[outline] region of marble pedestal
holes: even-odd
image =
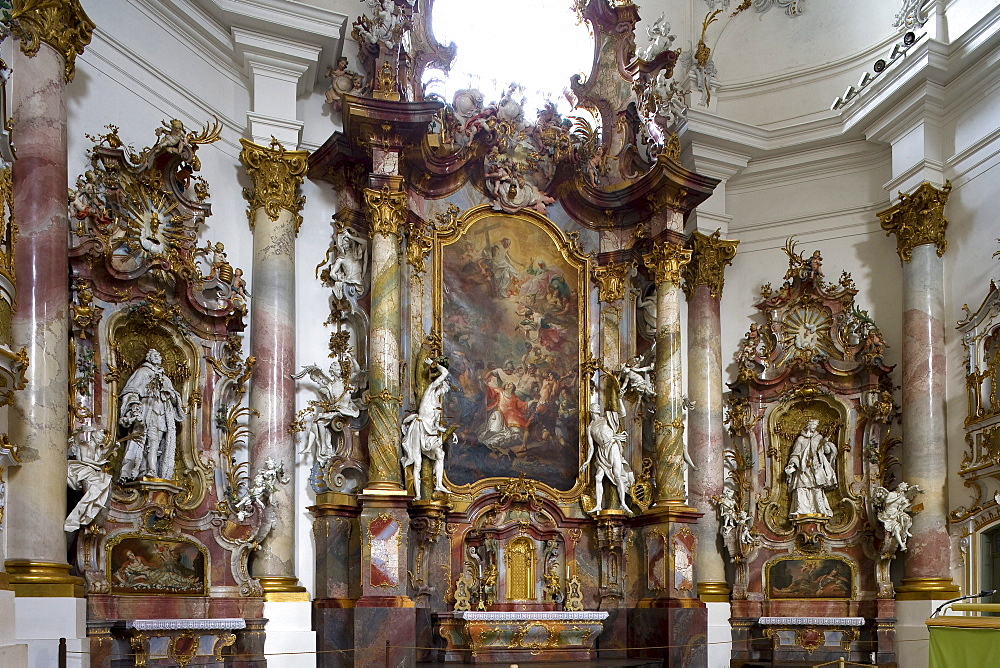
[[[362,666],[375,665],[414,666],[416,661],[416,619],[414,602],[408,597],[407,569],[410,534],[410,518],[408,512],[408,497],[397,494],[362,494],[359,498],[362,508],[359,519],[361,527],[361,596],[354,604],[354,633],[355,665]]]
[[[706,647],[708,616],[705,604],[698,599],[685,600],[667,599],[659,602],[662,606],[637,608],[629,610],[628,632],[630,651],[630,658],[663,659],[664,665],[703,668],[707,667],[707,651]]]
[[[638,531],[644,563],[641,570],[645,575],[639,580],[640,598],[636,607],[628,611],[628,644],[630,658],[664,659],[667,665],[703,668],[707,665],[708,612],[705,603],[698,598],[696,589],[699,548],[697,538],[692,530],[703,514],[682,504],[668,502],[654,507],[648,512],[633,519],[633,530]]]
[[[15,636],[14,591],[0,589],[0,666],[8,666],[12,668],[27,667],[27,645],[16,640]]]
[[[263,614],[266,619],[264,652],[268,668],[294,668],[313,661],[313,654],[317,648],[317,635],[312,629],[312,607],[310,601],[292,601],[288,602],[265,602]]]
[[[355,609],[352,601],[340,599],[317,599],[314,603],[313,617],[317,638],[317,656],[316,667],[321,668],[351,668],[355,665],[354,652]]]
[[[354,610],[354,666],[391,666],[399,668],[411,668],[416,665],[415,609],[411,607],[387,607],[392,601],[378,601],[361,599]]]

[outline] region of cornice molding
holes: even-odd
[[[899,40],[900,35],[894,32],[875,44],[855,53],[809,67],[790,69],[772,76],[736,81],[718,80],[718,97],[721,101],[738,97],[763,95],[790,88],[795,88],[835,77],[841,74],[868,69],[873,61]],[[754,91],[749,94],[745,91]]]
[[[181,43],[189,44],[191,49],[197,52],[229,78],[242,84],[246,84],[241,61],[237,57],[230,31],[190,0],[127,0],[134,6]]]
[[[339,49],[342,34],[349,18],[346,14],[298,2],[289,2],[285,0],[188,0],[228,29],[233,32],[233,43],[238,52],[242,48],[237,42],[236,30],[241,30],[245,34],[254,34],[276,44],[286,42],[299,52],[318,50],[319,54],[301,85],[299,94],[310,91],[320,81],[323,63],[332,64]],[[296,54],[284,53],[299,58],[302,53]],[[162,0],[174,2],[179,0]]]
[[[819,178],[827,178],[882,168],[890,164],[891,156],[888,147],[861,140],[853,140],[834,145],[783,153],[755,160],[742,172],[727,183],[727,194],[740,194],[779,186],[788,186],[815,180]]]
[[[763,248],[780,248],[788,236],[794,236],[804,243],[812,238],[827,239],[870,235],[878,238],[882,238],[882,232],[876,213],[885,207],[885,200],[854,206],[814,213],[756,222],[748,225],[730,225],[729,236],[741,241],[740,253]]]
[[[950,44],[925,39],[911,49],[890,76],[880,77],[867,91],[864,98],[840,111],[818,112],[805,120],[795,119],[765,127],[742,122],[695,107],[688,109],[686,131],[692,134],[693,140],[712,144],[737,153],[746,153],[755,158],[777,152],[820,147],[850,139],[875,139],[872,133],[890,125],[901,115],[912,111],[922,91],[929,94],[932,107],[938,97],[935,87],[941,87],[949,102],[939,110],[947,117],[961,112],[979,99],[978,89],[990,86],[993,80],[1000,79],[1000,67],[991,66],[994,61],[1000,62],[1000,4],[961,37]]]

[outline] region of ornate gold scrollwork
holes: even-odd
[[[691,260],[692,250],[683,248],[680,244],[665,241],[655,245],[651,251],[643,256],[645,266],[653,272],[655,284],[659,285],[668,282],[678,287],[681,283],[681,271]]]
[[[272,221],[276,221],[282,210],[290,211],[293,215],[296,235],[303,221],[300,212],[306,198],[295,193],[301,184],[308,168],[308,151],[288,151],[273,137],[269,148],[244,139],[240,140],[243,147],[239,157],[254,185],[243,190],[243,195],[249,205],[247,215],[252,230],[254,225],[254,212],[262,207]]]
[[[945,233],[948,223],[944,215],[944,208],[952,188],[951,181],[947,181],[942,189],[936,188],[927,182],[922,183],[910,196],[899,191],[899,203],[888,209],[877,213],[883,230],[888,234],[895,233],[897,240],[897,251],[901,259],[906,262],[911,261],[913,247],[926,244],[935,244],[939,258],[948,248]]]
[[[689,300],[696,285],[708,285],[712,298],[720,298],[724,285],[724,271],[726,266],[731,264],[736,254],[739,241],[721,239],[721,232],[718,228],[712,235],[705,235],[697,231],[693,233],[688,243],[692,251],[691,261],[683,268],[684,283],[683,289]]]
[[[406,262],[412,267],[415,274],[420,275],[426,271],[426,258],[433,248],[433,225],[426,222],[422,222],[409,227],[407,231]]]
[[[364,202],[369,225],[370,234],[398,235],[406,219],[406,191],[399,191],[393,192],[387,184],[380,190],[369,188],[364,189]]]
[[[21,50],[27,57],[35,57],[42,41],[46,43],[63,55],[65,61],[64,76],[66,83],[71,82],[75,75],[75,56],[83,53],[86,46],[90,43],[95,25],[85,12],[79,0],[13,0],[10,16],[10,23],[13,34],[20,40]]]
[[[592,271],[593,277],[598,286],[598,292],[599,302],[612,303],[624,299],[628,282],[629,273],[634,267],[634,263],[623,262],[594,267]]]

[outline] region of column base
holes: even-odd
[[[705,581],[697,583],[697,592],[700,599],[705,602],[723,602],[728,603],[730,599],[730,590],[726,582]]]
[[[262,586],[265,602],[307,602],[311,600],[307,589],[299,584],[296,576],[256,576]]]
[[[27,645],[16,641],[15,622],[15,596],[13,592],[5,590],[0,590],[0,666],[7,666],[19,668],[27,667],[28,656]]]
[[[5,564],[10,589],[14,591],[17,597],[40,597],[83,598],[85,594],[84,579],[70,574],[70,564],[17,559],[6,560]]]
[[[900,586],[896,588],[896,601],[925,600],[948,600],[961,595],[959,589],[953,582],[951,577],[945,578],[903,578]]]
[[[365,487],[362,492],[363,495],[375,497],[382,496],[398,497],[405,496],[409,496],[408,491],[397,483],[385,482],[374,482]]]
[[[730,603],[726,602],[706,602],[707,618],[707,664],[709,668],[730,667],[732,658],[732,628],[730,621],[732,611]]]

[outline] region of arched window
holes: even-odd
[[[594,40],[588,25],[578,22],[568,0],[506,0],[499,2],[460,0],[435,0],[433,7],[433,29],[436,40],[442,44],[457,43],[457,55],[449,75],[437,70],[427,70],[424,79],[428,93],[436,93],[449,103],[458,89],[475,88],[482,92],[487,102],[497,100],[513,81],[524,87],[526,117],[533,122],[535,110],[542,109],[546,100],[552,100],[563,115],[572,109],[562,92],[568,88],[572,74],[589,76],[594,55]]]

